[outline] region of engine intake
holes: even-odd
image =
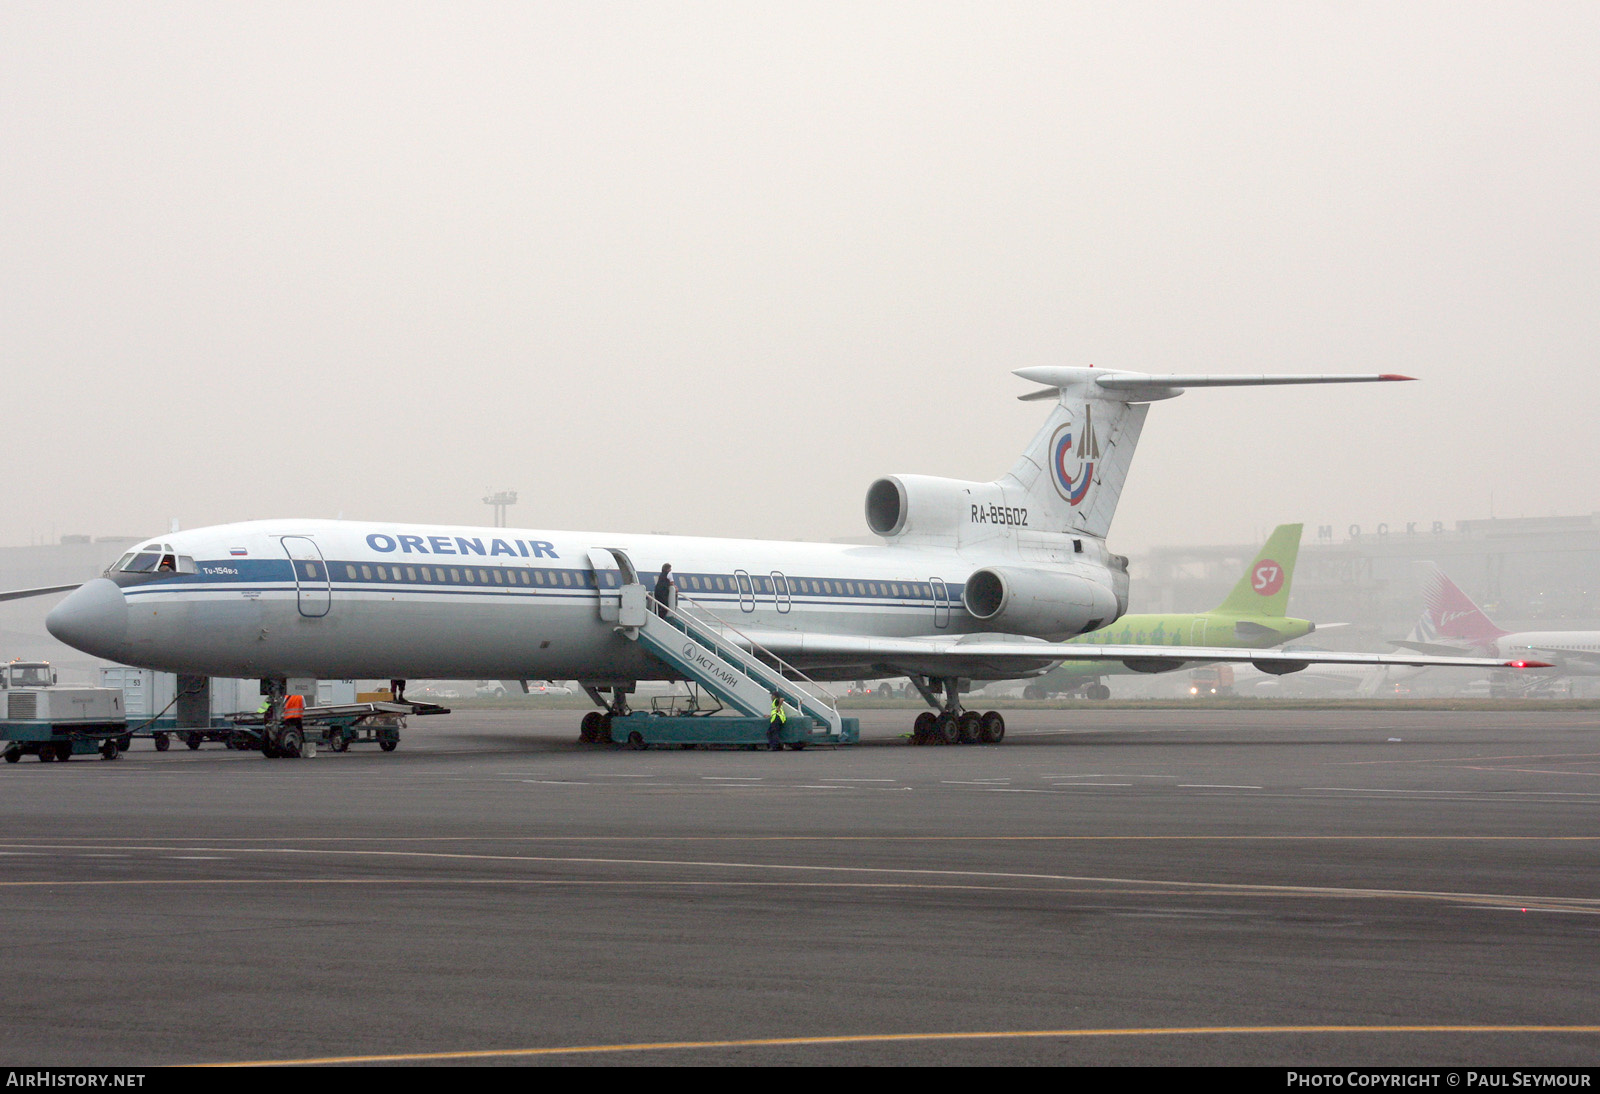
[[[1056,640],[1097,629],[1120,615],[1118,597],[1112,589],[1078,574],[1014,567],[986,567],[973,572],[966,582],[962,603],[970,615],[999,631]]]

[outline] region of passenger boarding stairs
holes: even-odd
[[[766,718],[771,713],[771,693],[778,692],[792,709],[824,726],[828,736],[838,739],[843,733],[843,722],[831,695],[824,688],[725,622],[680,596],[677,606],[663,607],[653,602],[643,584],[622,585],[617,619],[619,632],[648,649],[653,655],[747,716]]]

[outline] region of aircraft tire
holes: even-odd
[[[583,717],[580,724],[579,743],[596,743],[598,739],[598,732],[602,716],[599,711],[589,711]]]
[[[923,711],[917,715],[913,727],[911,743],[915,745],[925,745],[930,743],[932,728],[937,716],[932,711]]]
[[[286,758],[301,758],[304,746],[304,731],[297,727],[286,727],[282,732],[279,739],[278,750],[279,754]]]
[[[615,743],[611,733],[613,719],[611,714],[608,712],[601,715],[595,740],[603,744],[611,744]]]
[[[1024,699],[1031,700],[1041,700],[1046,697],[1042,688],[1034,685],[1026,685],[1023,694]]]
[[[1089,697],[1094,700],[1104,701],[1109,699],[1111,694],[1109,686],[1102,684],[1095,684],[1090,688]]]
[[[965,711],[958,718],[958,736],[960,743],[967,744],[978,743],[982,717],[981,713],[974,711]]]
[[[1003,717],[998,711],[988,711],[981,716],[979,739],[984,744],[998,744],[1003,740],[1005,732],[1005,725]]]
[[[937,715],[932,731],[931,738],[934,743],[942,745],[953,745],[958,743],[961,738],[959,721],[956,715],[948,713],[942,713]]]

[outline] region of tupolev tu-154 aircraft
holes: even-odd
[[[617,614],[650,573],[670,562],[682,598],[723,634],[728,657],[755,650],[774,669],[768,681],[803,710],[810,710],[785,682],[908,675],[937,712],[919,718],[917,737],[998,741],[1005,731],[1001,715],[962,710],[961,682],[1037,675],[1061,660],[1118,662],[1137,671],[1161,672],[1200,662],[1236,661],[1281,675],[1315,664],[1464,665],[1471,660],[1422,654],[1372,654],[1174,646],[1058,644],[1114,622],[1128,607],[1127,559],[1108,551],[1105,541],[1149,406],[1193,388],[1407,380],[1399,375],[1150,375],[1089,367],[1026,367],[1015,374],[1044,386],[1020,398],[1052,400],[1049,416],[1009,473],[991,483],[897,474],[872,482],[865,499],[866,521],[884,545],[872,546],[318,520],[268,520],[171,533],[139,546],[52,609],[46,624],[56,638],[86,653],[125,664],[183,674],[260,678],[273,702],[262,749],[270,756],[298,754],[280,718],[285,682],[292,678],[574,678],[612,716],[622,715],[637,681],[695,678],[714,687],[731,666],[645,645]],[[1483,667],[1537,667],[1539,663],[1486,657]]]

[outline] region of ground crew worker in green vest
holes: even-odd
[[[783,696],[778,692],[774,690],[771,694],[772,706],[767,733],[768,745],[768,750],[775,751],[782,751],[781,734],[786,722]]]

